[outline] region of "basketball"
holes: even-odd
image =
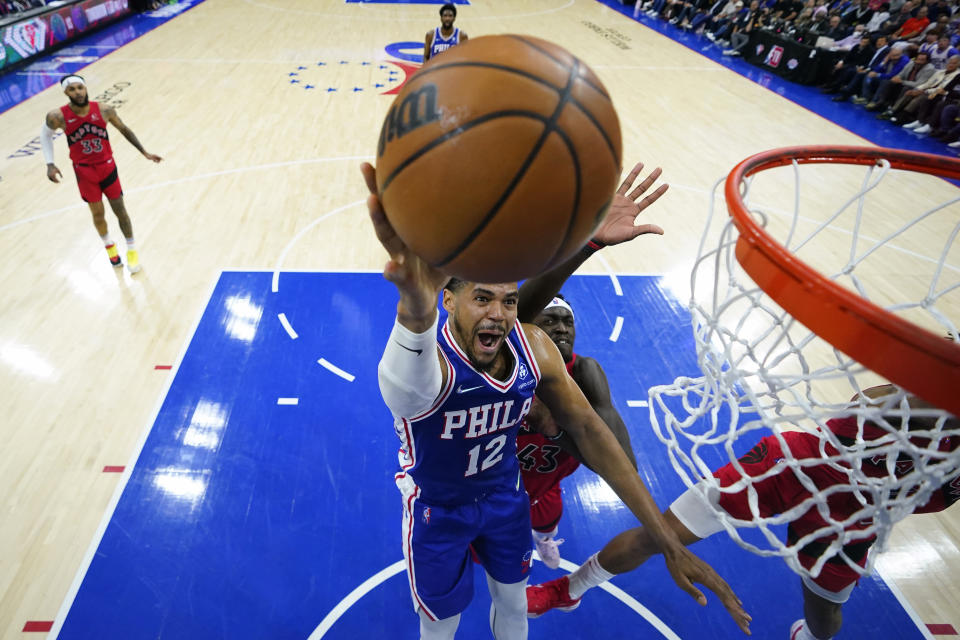
[[[491,283],[509,282],[535,276],[567,260],[588,241],[611,203],[621,167],[621,134],[617,115],[604,85],[585,64],[555,44],[528,36],[502,35],[473,38],[436,56],[414,74],[393,101],[381,129],[377,153],[377,186],[388,220],[406,245],[429,264],[463,280]]]

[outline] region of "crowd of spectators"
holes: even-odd
[[[700,34],[721,47],[725,56],[740,56],[755,30],[765,30],[835,53],[837,61],[819,87],[835,101],[858,105],[878,119],[888,120],[920,134],[936,137],[954,148],[960,148],[960,52],[958,48],[959,0],[746,0],[681,0],[638,0],[634,16],[644,12],[648,17],[666,20],[684,30]]]
[[[37,8],[45,6],[48,0],[0,0],[0,19]]]

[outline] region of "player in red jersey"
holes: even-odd
[[[577,607],[584,592],[617,574],[633,570],[659,551],[641,527],[620,534],[572,574],[528,589],[528,615],[536,617],[552,609],[568,611]],[[760,516],[767,517],[784,512],[810,498],[812,494],[785,462],[787,456],[799,460],[821,460],[821,438],[814,434],[799,431],[782,433],[788,452],[776,436],[765,437],[738,461],[748,477],[758,477],[780,468],[763,480],[754,483]],[[804,617],[792,624],[789,640],[830,640],[842,626],[842,604],[848,599],[860,576],[837,554],[826,561],[817,579],[803,575]],[[716,514],[719,508],[740,521],[753,519],[745,486],[742,491],[709,496],[709,505],[698,490],[690,489],[683,493],[663,515],[681,541],[689,545],[725,529]],[[850,485],[850,480],[835,461],[803,466],[803,472],[821,492],[832,487]],[[925,503],[914,508],[914,514],[942,511],[960,499],[960,480],[960,476],[947,480]],[[832,520],[843,522],[864,507],[852,491],[831,492],[826,500]],[[815,505],[788,524],[788,542],[792,544],[797,540],[826,526],[826,522]],[[856,443],[858,428],[856,416],[827,420],[826,425],[845,447]],[[798,553],[799,562],[809,570],[825,552],[837,535],[825,535],[804,546]],[[869,549],[875,538],[871,535],[854,536],[843,548],[844,556],[864,567]],[[888,477],[886,454],[863,459],[860,468],[868,477]],[[723,488],[742,479],[741,474],[731,463],[713,472]],[[913,471],[913,458],[901,455],[892,469],[896,477],[901,479]],[[943,452],[955,451],[960,445],[960,436],[950,435],[940,437],[937,450]],[[889,432],[867,421],[863,426],[862,437],[867,443]],[[865,394],[876,400],[896,391],[889,384],[865,390]],[[910,420],[908,430],[934,430],[931,419],[916,417]],[[865,529],[869,522],[853,521],[844,529],[850,533]],[[950,416],[941,431],[960,429],[960,419]],[[927,449],[930,441],[919,435],[910,437],[913,444]],[[929,406],[912,396],[909,403],[914,409]],[[828,456],[837,456],[839,452],[827,443],[825,451]],[[888,422],[895,427],[900,426],[896,418],[888,417]],[[745,633],[749,629],[738,620]]]
[[[524,423],[518,435],[517,449],[524,485],[530,500],[533,535],[539,556],[546,566],[556,570],[560,560],[558,545],[564,541],[557,538],[559,521],[562,515],[563,505],[560,481],[571,474],[579,467],[581,456],[571,438],[554,426],[549,431],[555,434],[551,438],[531,429]],[[573,351],[575,338],[575,317],[572,307],[559,293],[533,320],[556,345],[565,363],[567,371],[578,385],[595,411],[614,434],[633,466],[637,467],[626,426],[611,401],[609,385],[604,371],[595,359],[578,355]],[[549,412],[541,403],[536,403],[533,411],[541,424],[550,419]]]
[[[61,78],[60,84],[69,100],[68,104],[48,113],[41,131],[41,146],[47,166],[47,178],[57,184],[62,174],[54,163],[53,138],[55,130],[64,129],[81,196],[92,212],[94,225],[105,245],[111,264],[118,267],[122,265],[116,246],[109,234],[102,197],[106,196],[117,218],[127,246],[127,265],[132,274],[141,269],[134,239],[132,224],[125,208],[122,191],[106,127],[108,122],[118,129],[130,143],[152,162],[159,163],[162,158],[145,150],[135,135],[119,118],[114,108],[106,105],[102,110],[98,103],[89,101],[84,79],[76,74]]]

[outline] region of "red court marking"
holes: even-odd
[[[126,466],[114,466],[108,465],[103,467],[103,473],[122,473]]]
[[[931,634],[936,635],[954,635],[952,636],[960,635],[951,624],[927,624],[926,626]]]
[[[27,621],[23,628],[23,632],[47,632],[51,631],[53,625],[53,621]]]
[[[173,366],[169,365],[158,365],[154,366],[155,370],[171,370]]]
[[[405,74],[403,81],[398,85],[379,95],[397,95],[409,79],[416,71],[420,69],[421,65],[417,65],[409,64],[392,60],[385,61],[388,62],[400,68]]]

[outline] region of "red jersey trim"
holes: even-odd
[[[509,379],[505,382],[501,382],[484,372],[476,370],[467,356],[456,342],[449,329],[449,317],[442,330],[443,337],[451,348],[468,367],[479,375],[493,387],[502,392],[507,392],[516,380],[518,373],[520,360],[516,351],[513,345],[509,340],[509,333],[505,338],[505,342],[509,348],[514,360],[514,365],[512,373]],[[535,363],[531,360],[531,365],[536,367]],[[539,381],[539,372],[536,372],[537,378]]]

